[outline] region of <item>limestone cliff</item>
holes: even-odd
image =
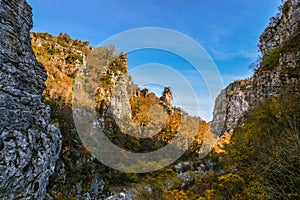
[[[174,113],[172,111],[172,106],[173,98],[172,91],[171,87],[165,87],[163,93],[163,94],[160,98],[161,102],[159,103],[164,106],[165,110],[170,114]]]
[[[61,135],[57,126],[50,123],[50,107],[43,102],[41,95],[45,86],[45,82],[47,75],[43,65],[37,62],[31,47],[29,32],[32,26],[32,18],[31,9],[25,0],[0,0],[0,114],[1,112],[0,122],[0,199],[43,199],[47,198],[46,189],[49,177],[53,172],[61,147]]]
[[[83,144],[75,127],[72,111],[72,99],[79,103],[82,109],[95,110],[97,114],[97,120],[102,126],[104,131],[113,143],[125,149],[129,149],[138,152],[146,152],[158,149],[170,142],[179,129],[188,142],[196,131],[197,138],[191,146],[191,154],[198,155],[202,146],[210,144],[210,139],[203,140],[203,136],[211,135],[208,124],[196,117],[191,117],[182,110],[172,107],[172,88],[165,88],[163,95],[160,99],[146,88],[141,89],[133,83],[128,73],[128,63],[126,53],[122,53],[118,56],[114,54],[115,50],[112,46],[92,48],[85,42],[73,40],[66,34],[61,34],[57,37],[46,33],[31,33],[32,45],[38,60],[44,64],[48,74],[46,85],[43,95],[54,111],[51,116],[53,120],[59,123],[63,138],[62,150],[55,168],[55,173],[51,176],[47,191],[54,198],[100,199],[110,194],[109,187],[124,185],[130,182],[130,177],[107,167],[98,162],[87,150]],[[79,87],[78,93],[72,93],[72,89]],[[149,136],[150,138],[138,138],[134,136]]]
[[[75,78],[77,74],[83,74],[87,73],[87,58],[89,54],[93,49],[87,41],[76,40],[72,40],[70,36],[63,32],[57,36],[53,36],[47,33],[31,33],[32,46],[37,59],[44,65],[48,75],[46,82],[46,87],[43,92],[43,96],[51,106],[52,110],[51,116],[52,120],[58,122],[62,136],[62,150],[56,163],[54,173],[50,176],[49,183],[47,187],[47,191],[51,197],[59,199],[65,198],[86,199],[102,199],[107,191],[100,171],[106,169],[87,151],[82,143],[75,127],[72,115],[72,91]]]
[[[101,70],[100,85],[96,88],[95,93],[96,99],[96,108],[99,110],[101,117],[110,117],[120,121],[124,120],[124,118],[131,116],[131,110],[129,100],[130,100],[130,96],[134,94],[134,91],[137,86],[134,85],[128,73],[128,64],[126,52],[122,52],[118,58],[114,58],[111,64],[103,68],[102,72]]]
[[[262,53],[262,59],[253,77],[248,79],[234,82],[227,87],[220,93],[215,102],[213,117],[211,124],[213,132],[217,134],[228,132],[236,126],[240,118],[250,109],[267,98],[275,96],[281,92],[300,92],[300,51],[299,47],[300,41],[300,5],[299,0],[288,0],[283,6],[281,12],[276,16],[272,18],[269,27],[266,28],[260,39],[260,44],[259,46]]]

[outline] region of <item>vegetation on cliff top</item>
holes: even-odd
[[[265,71],[271,71],[275,69],[279,66],[279,61],[282,51],[282,49],[280,48],[276,48],[271,51],[271,52],[266,55],[264,55],[261,61],[260,66],[258,69],[258,73]]]

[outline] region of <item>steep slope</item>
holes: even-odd
[[[102,198],[109,194],[109,187],[129,184],[138,180],[136,176],[119,172],[102,165],[87,150],[81,141],[84,135],[80,138],[77,132],[72,115],[72,99],[76,109],[76,102],[82,106],[96,111],[98,119],[106,134],[116,145],[134,152],[151,152],[169,143],[178,131],[182,131],[182,148],[188,141],[195,140],[185,158],[194,154],[194,158],[198,158],[199,154],[207,152],[214,138],[210,131],[208,124],[199,118],[190,116],[182,110],[172,107],[172,93],[171,88],[166,88],[161,99],[146,89],[141,89],[133,83],[128,73],[128,63],[126,54],[122,53],[118,56],[114,55],[114,46],[93,48],[86,42],[71,39],[67,34],[61,34],[56,37],[46,33],[31,33],[32,45],[38,60],[44,64],[48,74],[47,85],[43,95],[53,110],[52,119],[58,122],[63,136],[62,150],[53,175],[50,180],[48,190],[52,197],[61,198]],[[146,132],[151,133],[150,138],[143,138],[139,139],[126,134],[126,131],[138,136]],[[72,98],[72,89],[79,87],[78,91]],[[193,138],[193,132],[198,138]],[[89,135],[89,131],[85,130],[86,134]]]
[[[213,132],[218,134],[231,131],[237,125],[239,120],[245,113],[247,111],[266,99],[272,96],[276,96],[283,91],[288,91],[292,93],[298,93],[300,90],[300,33],[300,11],[299,0],[288,0],[282,8],[282,13],[272,18],[269,27],[266,28],[260,39],[260,44],[259,46],[262,53],[262,59],[253,77],[246,80],[236,81],[224,89],[216,99],[213,117],[211,124]]]
[[[48,77],[46,81],[46,87],[42,95],[51,106],[52,110],[51,116],[52,120],[58,123],[62,134],[62,150],[56,163],[54,174],[50,178],[49,184],[47,188],[48,193],[55,199],[70,198],[80,199],[83,198],[100,199],[106,196],[107,191],[101,173],[105,174],[106,168],[97,161],[85,148],[76,130],[72,115],[72,91],[75,77],[77,73],[84,73],[86,67],[87,55],[91,52],[93,48],[89,46],[88,42],[77,40],[72,40],[67,34],[63,33],[56,37],[46,33],[31,33],[31,40],[33,49],[38,61],[44,64]]]
[[[50,123],[50,107],[43,102],[41,94],[45,86],[45,82],[47,75],[43,65],[37,62],[31,48],[29,32],[32,26],[32,18],[31,9],[25,0],[0,0],[0,111],[1,115],[0,120],[0,199],[46,199],[46,188],[49,177],[53,172],[61,147],[61,135],[57,126]]]

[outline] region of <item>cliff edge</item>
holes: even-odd
[[[29,30],[32,28],[32,18],[31,7],[27,4],[25,0],[0,0],[0,114],[1,112],[0,122],[0,199],[44,199],[48,196],[46,192],[49,176],[53,173],[56,161],[58,158],[61,146],[61,136],[59,128],[50,122],[50,107],[43,103],[41,95],[45,87],[45,82],[47,75],[43,65],[37,62],[31,47]]]
[[[253,77],[243,80],[234,82],[221,91],[215,102],[213,117],[211,124],[213,132],[219,135],[225,132],[229,132],[235,127],[242,116],[249,110],[257,105],[261,102],[270,97],[275,96],[282,92],[295,93],[300,93],[300,5],[299,0],[287,0],[281,9],[281,12],[274,17],[272,17],[270,23],[261,36],[259,47],[262,53],[262,57],[256,69]]]

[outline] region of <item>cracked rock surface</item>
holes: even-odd
[[[43,102],[41,95],[44,89],[47,76],[45,69],[36,59],[31,48],[30,37],[29,33],[32,26],[32,18],[31,7],[27,4],[25,0],[0,0],[0,116],[0,199],[44,199],[49,195],[45,194],[49,176],[53,173],[56,161],[58,158],[61,146],[61,135],[57,126],[50,123],[50,107]]]

